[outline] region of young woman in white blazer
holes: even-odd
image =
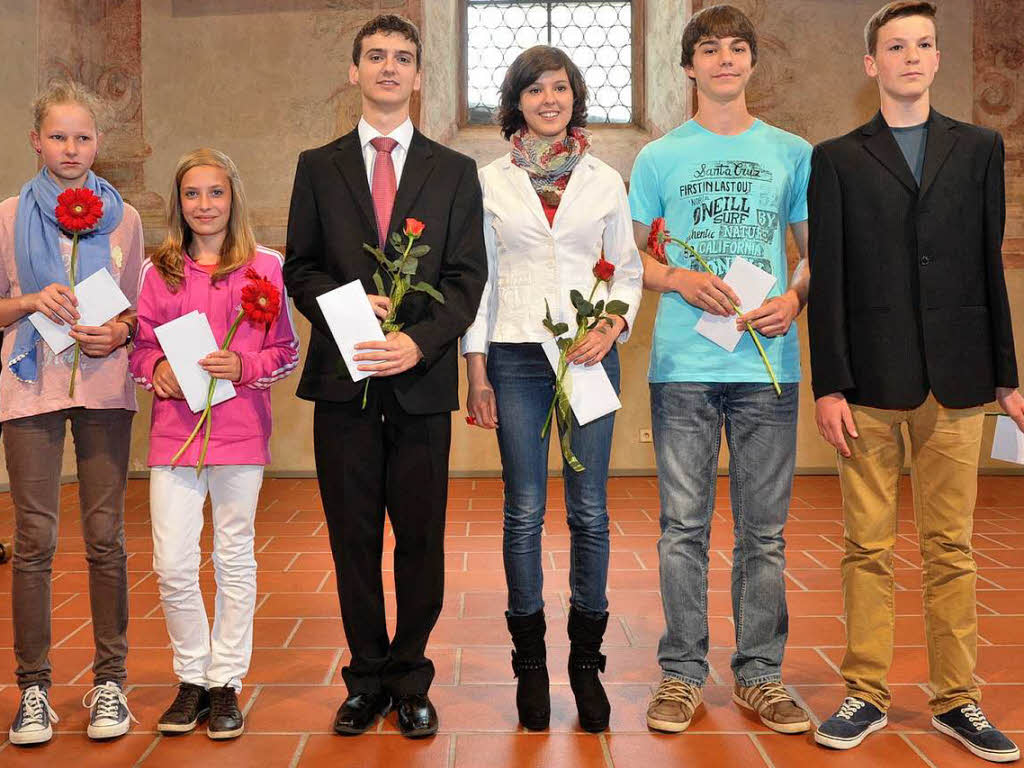
[[[545,515],[548,441],[540,436],[554,393],[555,374],[540,345],[553,337],[543,324],[546,301],[555,322],[577,327],[570,290],[589,296],[595,284],[594,266],[602,256],[616,268],[612,280],[599,285],[592,301],[617,299],[628,304],[628,312],[590,330],[568,355],[570,365],[602,365],[617,392],[619,388],[619,363],[616,343],[627,339],[642,293],[642,265],[634,240],[625,186],[619,174],[590,153],[590,134],[586,130],[586,85],[579,70],[563,51],[539,45],[521,53],[509,68],[501,88],[498,120],[511,151],[480,170],[489,276],[476,319],[461,341],[468,368],[468,412],[476,425],[497,430],[504,480],[504,561],[509,594],[506,616],[514,646],[512,666],[518,680],[517,707],[521,724],[536,731],[548,727],[550,711],[542,588],[541,533]],[[566,462],[564,476],[567,518],[571,534],[570,569],[571,606],[568,625],[570,640],[569,675],[583,729],[595,732],[607,729],[610,707],[597,673],[606,664],[600,648],[608,617],[606,591],[609,550],[609,532],[606,490],[614,417],[613,413],[584,425],[572,424],[572,450],[585,469],[577,473]]]

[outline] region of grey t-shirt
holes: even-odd
[[[891,128],[893,135],[903,154],[919,186],[921,182],[928,130],[926,122],[915,126]]]

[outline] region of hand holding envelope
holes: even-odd
[[[219,348],[207,318],[204,314],[195,310],[187,314],[155,328],[154,332],[192,412],[198,413],[205,410],[211,377],[197,362]],[[216,405],[237,396],[234,387],[227,379],[217,379],[214,390],[212,405]]]
[[[107,270],[102,268],[77,284],[74,288],[79,316],[78,326],[100,327],[130,307],[130,303]],[[54,353],[58,354],[74,344],[75,340],[70,335],[71,326],[63,323],[55,323],[42,312],[37,311],[29,315],[28,319]]]
[[[776,277],[738,256],[733,261],[729,270],[723,279],[737,294],[740,299],[740,309],[745,312],[761,305],[776,282]],[[735,316],[719,316],[704,311],[696,326],[696,331],[727,351],[732,352],[746,331],[737,329]]]
[[[355,280],[317,297],[317,301],[339,350],[353,382],[357,382],[371,377],[373,372],[358,370],[360,362],[353,360],[357,352],[355,345],[362,342],[375,341],[385,342],[385,337],[379,321],[359,280]]]

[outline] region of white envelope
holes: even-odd
[[[204,314],[196,310],[155,328],[154,332],[185,396],[186,401],[193,413],[199,413],[205,409],[211,376],[198,365],[198,361],[219,348],[207,318]],[[237,396],[233,384],[225,379],[217,379],[211,404],[216,405]]]
[[[357,351],[353,348],[356,343],[368,341],[385,341],[385,336],[360,281],[355,280],[317,297],[317,301],[354,383],[372,376],[372,372],[358,370],[357,365],[371,361],[354,362],[353,358]]]
[[[741,313],[758,307],[763,303],[776,281],[773,275],[755,266],[741,257],[736,257],[723,279],[739,297]],[[738,331],[735,325],[736,315],[720,316],[704,312],[695,327],[695,331],[731,353],[747,330]]]
[[[78,302],[77,308],[80,315],[78,325],[89,326],[100,326],[130,307],[130,303],[105,267],[97,271],[77,284],[73,289]],[[56,355],[74,344],[74,340],[69,336],[70,325],[54,323],[44,313],[36,311],[29,316],[29,320]]]
[[[991,456],[994,459],[1020,464],[1024,464],[1024,435],[1011,418],[1000,414],[997,419]]]
[[[621,403],[612,386],[603,366],[599,363],[591,366],[569,364],[565,378],[568,383],[570,406],[577,420],[581,426],[621,408]],[[553,370],[557,373],[559,350],[554,338],[542,343],[542,348]]]

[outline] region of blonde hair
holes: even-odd
[[[153,265],[172,291],[176,291],[184,277],[184,252],[192,241],[192,232],[183,218],[180,199],[180,186],[183,177],[190,169],[201,166],[210,166],[222,169],[227,175],[230,183],[232,199],[227,234],[221,247],[219,265],[211,277],[215,280],[220,279],[247,263],[255,251],[256,243],[250,221],[248,205],[237,167],[225,153],[209,148],[200,148],[185,154],[178,160],[167,208],[167,235],[150,259]]]
[[[96,126],[97,132],[102,131],[105,121],[107,111],[104,102],[91,90],[81,83],[71,80],[55,80],[50,82],[45,90],[36,96],[32,103],[34,132],[39,133],[42,123],[51,107],[64,104],[76,104],[87,110],[92,117]]]

